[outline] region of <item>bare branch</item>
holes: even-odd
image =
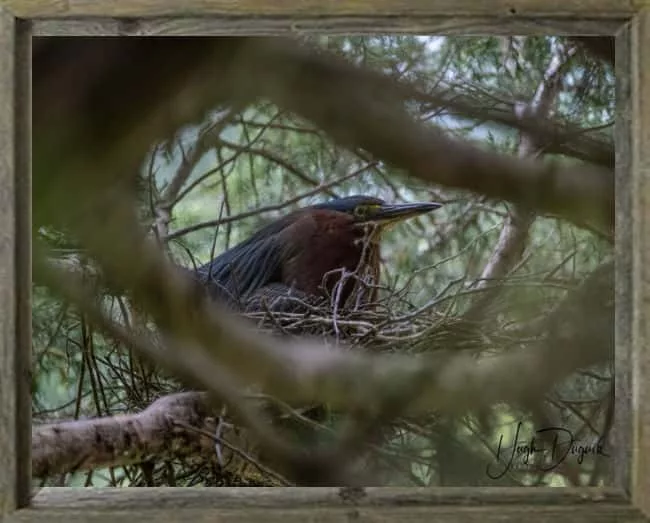
[[[491,279],[499,279],[509,272],[516,264],[522,256],[528,236],[528,230],[534,219],[534,215],[527,210],[517,207],[506,219],[493,254],[484,268],[476,287],[481,288],[485,287]],[[539,85],[530,101],[524,106],[519,108],[517,117],[528,115],[537,118],[546,118],[551,111],[551,107],[556,96],[562,75],[570,60],[575,55],[575,49],[570,49],[565,53],[560,53],[564,50],[556,48]],[[538,144],[533,136],[523,134],[520,139],[518,155],[523,158],[535,156],[538,151]],[[485,294],[477,304],[479,309],[486,307],[488,302],[494,295]]]
[[[247,218],[270,212],[281,210],[302,200],[318,194],[355,177],[369,169],[375,166],[375,163],[370,163],[350,173],[326,183],[319,184],[313,189],[304,192],[277,205],[270,205],[241,213],[240,214],[203,222],[185,227],[169,233],[164,239],[168,241],[205,228],[217,227],[224,224],[238,221]]]
[[[482,122],[489,122],[516,129],[531,136],[541,145],[547,153],[560,154],[612,169],[615,163],[615,154],[613,142],[591,130],[582,128],[575,125],[528,113],[516,114],[517,101],[503,99],[486,101],[484,96],[478,97],[474,94],[465,94],[461,91],[468,86],[453,86],[448,90],[430,94],[416,91],[410,97],[425,104],[425,110],[437,109]]]
[[[127,465],[153,458],[159,459],[184,457],[213,451],[214,441],[192,430],[180,430],[177,424],[182,423],[189,427],[214,430],[214,418],[210,418],[210,410],[204,393],[189,392],[162,397],[140,413],[101,418],[69,421],[34,426],[32,430],[32,473],[34,477],[45,477],[57,474],[98,467]]]

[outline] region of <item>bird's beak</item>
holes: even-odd
[[[443,204],[431,202],[424,202],[420,203],[392,204],[385,204],[380,207],[370,216],[368,221],[380,224],[387,224],[400,221],[438,209]]]

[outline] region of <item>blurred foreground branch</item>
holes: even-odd
[[[163,349],[141,343],[103,313],[96,300],[96,291],[75,274],[46,262],[50,254],[42,242],[34,245],[34,276],[88,317],[105,333],[207,393],[212,403],[226,402],[261,441],[294,469],[289,478],[305,478],[309,473],[298,469],[306,454],[283,440],[243,398],[244,389],[254,386],[292,405],[320,403],[367,418],[382,423],[399,414],[410,415],[433,412],[462,412],[503,401],[517,403],[541,396],[552,385],[578,369],[606,361],[611,355],[613,306],[603,298],[610,290],[611,263],[584,282],[583,291],[571,294],[528,345],[520,349],[480,355],[441,350],[419,355],[368,355],[308,339],[287,340],[268,337],[254,331],[251,324],[208,299],[200,285],[172,264],[140,226],[136,203],[136,176],[149,149],[220,105],[240,107],[263,97],[316,123],[341,145],[361,148],[423,180],[513,201],[526,209],[557,214],[578,223],[591,222],[611,232],[613,225],[613,173],[590,165],[554,165],[496,154],[448,137],[434,127],[418,122],[405,111],[401,90],[384,77],[282,39],[233,38],[199,39],[172,38],[84,39],[57,39],[37,46],[34,59],[34,224],[56,227],[77,237],[113,292],[126,295],[138,309],[149,315],[163,334]],[[332,475],[322,481],[342,482],[343,475]],[[89,462],[106,462],[102,456],[88,458]],[[47,469],[50,458],[37,455]],[[320,461],[337,463],[331,454]],[[342,437],[338,455],[346,448]]]
[[[542,213],[553,213],[580,223],[591,222],[608,232],[613,226],[614,182],[612,172],[592,165],[558,165],[500,155],[449,137],[431,125],[416,122],[403,107],[404,96],[399,85],[378,73],[358,68],[339,59],[278,38],[144,39],[64,38],[45,43],[34,59],[34,148],[43,162],[49,162],[49,172],[59,171],[60,164],[83,150],[86,155],[94,154],[94,165],[105,160],[111,163],[108,151],[120,143],[122,168],[114,163],[111,175],[131,176],[144,153],[158,140],[166,140],[185,124],[196,121],[217,104],[246,103],[263,97],[314,122],[342,145],[361,148],[423,180],[518,203]],[[62,179],[49,183],[39,177],[35,163],[35,191],[44,197],[63,190]],[[72,115],[84,115],[72,133],[55,133],[53,125]],[[84,170],[84,177],[95,178],[100,172]]]
[[[190,344],[158,353],[144,349],[141,344],[130,344],[132,348],[210,393],[212,397],[225,399],[230,407],[244,414],[244,425],[252,428],[256,437],[272,441],[273,448],[296,460],[301,454],[284,447],[243,400],[244,385],[258,384],[267,393],[292,404],[326,403],[341,411],[366,412],[379,417],[387,405],[399,405],[398,411],[404,415],[424,414],[431,411],[460,413],[501,402],[525,404],[542,396],[550,387],[578,369],[607,361],[613,350],[613,299],[606,299],[613,289],[613,265],[609,262],[596,271],[575,291],[531,334],[536,341],[525,347],[493,355],[472,355],[442,351],[424,356],[392,355],[365,355],[334,348],[315,342],[281,342],[257,335],[243,325],[231,325],[229,332],[225,332],[222,322],[234,323],[207,302],[187,313],[195,330],[213,338],[216,342],[200,345]],[[96,306],[85,299],[82,285],[77,278],[54,269],[44,279],[57,293],[86,311],[90,318],[98,319]],[[184,292],[191,291],[191,286],[183,275],[170,271],[163,274],[166,281],[175,281],[182,302]],[[62,447],[49,446],[38,451],[39,463],[51,463],[48,453]],[[105,321],[97,321],[99,328],[111,337],[115,337],[115,328]],[[236,377],[241,384],[236,391],[226,384]],[[130,456],[142,450],[137,447]]]

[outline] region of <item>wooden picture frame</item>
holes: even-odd
[[[650,514],[650,318],[650,56],[650,0],[351,0],[336,2],[309,0],[260,1],[190,0],[181,4],[167,0],[117,0],[112,2],[35,0],[2,0],[0,6],[0,333],[0,514],[3,521],[113,521],[125,518],[140,521],[346,521],[355,519],[361,521],[644,521]],[[335,488],[307,489],[43,489],[32,498],[30,490],[30,356],[31,347],[30,184],[30,41],[32,35],[123,35],[289,34],[312,31],[336,33],[379,32],[545,34],[616,34],[617,91],[616,152],[616,488],[601,489],[513,489],[507,488],[369,489],[358,499],[342,499]]]

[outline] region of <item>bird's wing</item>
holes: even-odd
[[[273,280],[279,268],[278,249],[272,238],[268,238],[257,242],[238,246],[211,261],[207,264],[197,269],[197,273],[203,282],[208,286],[209,290],[227,294],[229,298],[236,299],[244,298],[265,284]]]
[[[273,222],[258,231],[246,240],[218,256],[208,263],[196,269],[195,274],[198,279],[215,299],[240,305],[242,300],[248,299],[253,293],[270,284],[283,282],[283,267],[298,254],[310,236],[315,224],[313,218],[307,214],[298,216],[291,214]]]
[[[238,301],[249,296],[254,292],[271,283],[280,283],[282,279],[282,265],[291,252],[277,234],[256,235],[245,242],[234,247],[196,270],[197,275],[215,297]]]

